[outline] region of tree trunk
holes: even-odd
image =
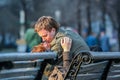
[[[101,29],[104,29],[106,32],[106,21],[105,17],[106,11],[106,0],[102,0],[102,7],[101,5],[102,9],[102,22]]]
[[[91,7],[90,9],[91,5],[91,0],[87,0],[87,15],[88,27],[88,34],[87,34],[88,36],[91,32],[92,31],[91,26],[91,12],[90,11]]]
[[[27,4],[25,0],[21,0],[21,5],[22,9],[25,13],[25,20],[24,24],[21,25],[24,25],[26,31],[27,27],[28,29],[27,18],[27,11],[26,4]]]
[[[119,3],[120,1],[118,0],[117,2],[116,9],[117,17],[118,27],[117,31],[118,29],[118,38],[119,50],[120,52],[120,34],[119,36],[120,32],[120,16]]]
[[[118,32],[118,38],[119,50],[120,52],[120,34],[119,36],[120,32],[120,11],[118,11],[120,9],[117,9],[117,14],[118,24],[118,30],[117,28]]]
[[[77,9],[77,14],[76,12],[77,16],[77,23],[78,29],[78,33],[81,34],[81,23],[80,18],[81,20],[80,16],[81,18],[80,13],[80,4],[81,0],[78,0]]]

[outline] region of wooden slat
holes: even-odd
[[[97,73],[93,74],[78,74],[76,78],[76,80],[95,80],[98,79],[96,80],[100,79],[101,74],[100,73]]]
[[[0,71],[0,78],[6,78],[13,77],[26,76],[31,75],[36,76],[37,72],[38,72],[39,68],[19,68],[21,69],[16,69],[4,70]]]
[[[93,63],[86,65],[82,65],[80,68],[79,74],[82,73],[82,74],[85,73],[99,73],[97,72],[102,73],[105,67],[108,62],[109,61],[102,61],[104,62]]]
[[[110,69],[110,71],[116,70],[120,70],[120,67],[116,66],[112,66]]]
[[[92,59],[99,60],[103,60],[116,59],[120,59],[120,52],[93,52],[91,51],[89,52],[92,57]]]
[[[27,54],[29,53],[19,53],[21,54],[15,53],[5,53],[1,55],[0,56],[0,62],[7,61],[20,61],[24,60],[22,61],[29,60],[42,59],[55,59],[57,56],[58,55],[54,52],[43,52],[39,53],[29,54],[31,53]]]
[[[42,60],[38,59],[40,60],[36,60],[30,61],[31,60],[27,61],[14,61],[13,64],[14,66],[12,67],[17,68],[27,68],[28,66],[28,68],[32,67],[36,67],[36,66],[40,67],[41,61],[44,61]]]
[[[119,65],[120,67],[120,60],[115,61],[117,60],[113,60],[112,64],[115,65]]]
[[[114,75],[116,76],[111,75],[113,76],[109,76],[108,75],[107,80],[120,80],[120,75]]]
[[[14,69],[17,68],[25,68],[30,67],[28,68],[33,67],[34,67],[35,63],[35,61],[17,61],[13,62],[14,67],[13,65]]]
[[[120,74],[120,70],[115,70],[113,71],[109,71],[108,77],[109,76],[114,76]]]
[[[110,79],[114,79],[117,78],[115,79],[119,78],[119,80],[120,80],[120,74],[119,76],[120,72],[120,63],[116,63],[112,62],[112,64],[108,74],[108,77],[106,78]]]
[[[34,80],[35,77],[33,76],[20,76],[18,77],[14,77],[1,79],[0,80]]]

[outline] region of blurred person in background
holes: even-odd
[[[72,39],[72,44],[71,49],[69,53],[70,58],[68,59],[71,59],[67,61],[71,61],[74,55],[80,52],[81,51],[89,51],[89,48],[85,42],[80,35],[72,31],[66,30],[64,30],[60,29],[60,26],[58,22],[56,22],[56,20],[49,16],[43,16],[39,18],[35,25],[35,30],[38,34],[38,35],[42,37],[43,42],[45,42],[49,44],[50,44],[51,50],[52,51],[56,52],[58,55],[58,57],[56,61],[57,62],[52,63],[54,64],[51,63],[47,65],[45,69],[45,73],[48,73],[43,75],[47,76],[45,77],[47,78],[49,76],[53,69],[53,65],[61,65],[59,64],[63,62],[64,61],[60,61],[60,62],[58,61],[61,60],[62,56],[62,53],[68,52],[67,50],[63,50],[63,47],[62,49],[60,42],[61,44],[61,39],[65,37],[70,37],[68,38]],[[48,79],[44,79],[42,80],[46,80]],[[58,64],[57,61],[58,62],[59,62]]]
[[[100,45],[103,51],[105,52],[110,51],[110,48],[109,39],[104,30],[103,29],[100,33],[100,39],[99,37],[100,41]]]
[[[90,47],[98,45],[98,43],[97,34],[93,32],[87,36],[86,41],[86,42],[88,45]]]
[[[34,27],[34,22],[32,22],[30,26],[31,27],[27,29],[25,33],[25,39],[27,46],[26,52],[30,52],[34,46],[35,46],[41,43],[42,41],[41,37],[39,36],[38,35],[34,30],[33,25]]]
[[[4,38],[5,42],[4,40],[4,44],[5,48],[10,48],[11,44],[10,46],[11,42],[11,36],[10,32],[6,32]]]

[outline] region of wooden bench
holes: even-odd
[[[0,66],[1,67],[0,74],[0,80],[38,80],[37,77],[38,73],[40,69],[41,61],[42,63],[43,59],[52,59],[56,58],[57,54],[56,56],[56,53],[50,52],[45,52],[41,53],[34,54],[26,53],[5,53],[0,55],[0,60],[1,64],[2,62],[4,63],[0,65],[4,65],[2,67]],[[8,69],[8,68],[6,69],[7,66],[4,66],[7,64],[8,66],[13,65],[12,67]],[[11,60],[12,64],[10,62]]]
[[[118,60],[120,59],[120,52],[80,52],[74,57],[72,63],[71,61],[70,70],[69,69],[68,73],[65,78],[65,80],[99,80],[120,80],[120,65],[119,61],[115,61],[115,59]],[[4,53],[0,55],[0,62],[12,61],[13,65],[13,67],[9,69],[5,69],[4,65],[1,70],[0,68],[0,80],[37,80],[36,78],[40,69],[41,61],[42,63],[43,59],[52,59],[57,57],[56,53],[50,52],[45,52],[41,53],[34,54],[24,53]]]
[[[72,62],[74,62],[71,64],[71,68],[66,77],[66,79],[71,80],[120,80],[120,63],[119,61],[116,63],[115,64],[115,60],[120,60],[120,52],[80,52],[73,60]]]
[[[92,55],[97,55],[96,56],[94,56],[96,60],[97,59],[101,60],[99,59],[109,60],[109,63],[106,70],[108,70],[107,74],[106,75],[106,80],[120,80],[120,67],[119,69],[120,65],[120,52],[102,52],[94,53],[96,52],[91,52]],[[100,54],[98,55],[96,54]],[[103,80],[105,80],[104,78]]]

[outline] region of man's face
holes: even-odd
[[[37,32],[40,37],[41,35],[43,42],[45,42],[43,41],[50,43],[53,39],[55,36],[55,32],[56,32],[54,28],[52,28],[52,30],[50,32],[44,29],[41,30]]]

